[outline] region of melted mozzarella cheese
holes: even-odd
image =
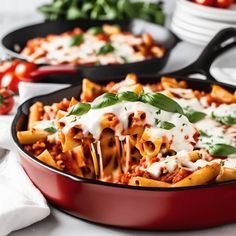
[[[53,120],[41,120],[43,121],[36,122],[33,126],[34,129],[39,130],[44,130],[48,128],[52,128],[50,127],[56,128],[55,121]]]
[[[114,105],[99,109],[92,109],[87,113],[81,116],[70,116],[64,117],[58,121],[64,123],[67,125],[63,128],[63,132],[69,132],[70,128],[76,125],[79,125],[85,133],[91,133],[95,139],[99,139],[102,129],[100,123],[102,117],[107,113],[112,113],[118,118],[119,122],[115,128],[115,135],[119,137],[122,141],[125,137],[122,132],[128,128],[129,118],[130,114],[136,114],[141,111],[146,114],[145,123],[151,127],[150,134],[154,137],[166,136],[171,144],[171,148],[176,151],[186,150],[189,151],[193,150],[193,143],[196,141],[192,138],[196,132],[194,126],[190,123],[186,117],[177,113],[172,113],[161,110],[161,111],[153,106],[139,102],[123,102]],[[176,126],[169,130],[158,128],[156,123],[156,119],[163,121],[167,121],[174,124]]]
[[[144,171],[146,171],[151,174],[152,177],[157,178],[161,175],[163,170],[165,170],[165,172],[172,173],[176,168],[180,168],[182,167],[191,171],[193,171],[197,168],[194,164],[190,159],[187,151],[184,150],[179,152],[174,156],[169,156],[165,158],[163,158],[158,162],[153,163],[146,168],[141,167],[140,169]]]
[[[178,102],[182,107],[186,109],[190,109],[192,110],[204,112],[204,108],[197,98],[189,99],[177,98],[173,99],[177,101],[175,102]]]
[[[173,93],[182,97],[183,95],[183,97],[188,96],[192,97],[193,96],[193,92],[192,89],[175,88],[168,88],[169,91]]]
[[[225,104],[221,104],[221,105],[213,109],[212,111],[214,114],[214,115],[218,117],[229,116],[236,118],[236,104],[231,104],[229,105]]]
[[[208,135],[202,135],[199,139],[197,143],[197,146],[201,148],[206,148],[206,149],[211,145],[222,143],[234,146],[236,146],[236,140],[234,136],[230,133],[226,132],[225,127],[223,126],[219,123],[209,118],[208,118],[200,121],[195,124],[197,128],[207,134]]]
[[[131,35],[127,37],[127,36],[122,34],[118,37],[119,39],[117,41],[116,37],[111,37],[111,43],[115,50],[113,52],[102,55],[97,55],[97,53],[107,42],[103,40],[99,39],[95,36],[90,34],[84,33],[84,41],[80,45],[76,46],[71,46],[71,35],[55,36],[48,41],[43,42],[40,48],[36,49],[36,52],[28,58],[33,60],[35,59],[37,63],[47,63],[48,61],[53,64],[68,62],[74,62],[78,61],[85,64],[88,63],[94,63],[98,62],[103,65],[110,64],[119,63],[140,61],[145,59],[145,56],[136,53],[132,45],[136,45],[137,41],[143,40],[141,38],[137,38]],[[46,56],[40,56],[38,60],[37,54],[41,55],[45,53],[46,51]],[[133,39],[133,43],[129,43],[132,41]]]

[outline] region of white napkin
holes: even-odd
[[[6,235],[15,230],[23,228],[43,219],[49,215],[50,211],[45,199],[38,189],[33,185],[21,166],[18,160],[18,156],[14,151],[14,145],[11,137],[10,128],[18,104],[23,102],[31,97],[52,92],[70,85],[44,84],[39,84],[27,83],[21,82],[19,90],[20,98],[15,96],[16,104],[10,115],[0,115],[0,236]],[[4,156],[4,149],[12,150],[8,154]]]
[[[18,162],[15,153],[10,152],[0,161],[0,235],[6,235],[12,231],[28,226],[36,222],[41,220],[50,214],[50,210],[47,205],[46,201],[40,192],[34,186],[31,182]]]

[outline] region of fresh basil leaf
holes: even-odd
[[[107,54],[114,51],[115,49],[112,45],[111,43],[108,43],[106,44],[97,51],[97,55]]]
[[[236,123],[236,118],[235,118],[231,116],[226,116],[218,117],[220,116],[215,116],[213,112],[212,114],[212,118],[221,123],[227,125],[235,125]]]
[[[55,127],[47,127],[49,128],[45,128],[44,131],[46,131],[50,133],[54,133],[58,131],[57,130]]]
[[[203,119],[204,117],[205,119],[206,114],[202,112],[191,110],[187,110],[186,112],[185,110],[185,115],[191,123],[195,123]]]
[[[220,165],[223,166],[225,165],[225,162],[224,161],[220,161]]]
[[[236,153],[236,147],[226,144],[216,144],[214,145],[210,145],[208,149],[210,154],[216,156],[226,156]]]
[[[147,93],[149,94],[144,94],[140,95],[140,100],[145,103],[147,103],[160,109],[168,112],[184,114],[182,107],[176,102],[172,99],[168,97],[163,94],[159,93]]]
[[[79,103],[75,105],[74,105],[72,109],[70,111],[68,115],[68,116],[73,115],[82,115],[86,113],[91,109],[91,105],[88,103]]]
[[[172,123],[165,121],[161,121],[157,119],[155,119],[156,123],[158,128],[169,130],[175,127],[176,126]]]
[[[102,34],[103,32],[103,31],[102,27],[98,26],[94,26],[96,27],[92,27],[87,30],[88,32],[94,35]]]
[[[120,101],[129,101],[133,102],[138,101],[139,98],[137,94],[133,92],[130,91],[127,91],[117,94],[119,102]]]
[[[93,108],[91,109],[97,109],[102,108],[113,105],[119,102],[117,95],[112,93],[104,93],[104,94],[96,98],[93,102],[91,107]]]
[[[3,105],[4,103],[4,96],[3,98],[2,94],[0,94],[0,104]]]
[[[205,132],[201,130],[200,131],[200,136],[205,137],[212,137],[210,136]]]
[[[70,46],[77,46],[81,44],[84,40],[84,35],[82,34],[78,34],[80,35],[75,35],[71,37],[70,42]]]

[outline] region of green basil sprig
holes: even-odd
[[[172,123],[165,121],[161,121],[157,119],[155,119],[155,121],[157,125],[158,128],[169,130],[175,127],[176,126]]]
[[[111,20],[120,20],[130,18],[139,18],[159,24],[164,25],[165,19],[165,15],[163,11],[162,3],[161,1],[153,3],[145,0],[141,1],[123,0],[85,0],[81,1],[75,0],[53,0],[52,3],[46,4],[37,9],[44,15],[47,20],[57,20],[61,19],[65,20],[88,19]]]
[[[202,112],[191,110],[186,110],[185,113],[185,115],[191,123],[195,123],[203,119],[204,117],[205,119],[206,114]]]
[[[115,49],[112,45],[111,43],[108,43],[106,44],[99,49],[96,54],[99,55],[107,54],[114,51]]]
[[[72,47],[73,46],[77,46],[81,44],[84,40],[84,35],[82,34],[78,34],[80,35],[75,35],[71,37],[70,42],[70,46]]]
[[[216,156],[227,156],[233,154],[235,154],[236,152],[236,147],[226,144],[223,144],[219,143],[221,144],[216,144],[209,146],[209,148],[208,149],[210,154]]]
[[[116,104],[120,102],[127,101],[134,102],[138,101],[149,104],[155,107],[168,112],[184,114],[182,107],[180,105],[170,98],[160,93],[155,93],[147,94],[141,93],[138,95],[135,93],[130,91],[126,91],[118,94],[109,93],[105,93],[102,95],[96,98],[91,104],[91,105],[87,103],[80,103],[74,106],[68,115],[82,115],[86,113],[91,109],[98,109],[102,108]]]
[[[53,133],[57,132],[57,129],[54,127],[47,127],[49,128],[45,128],[44,131],[51,133]]]
[[[92,109],[97,109],[102,108],[113,105],[119,102],[118,97],[116,94],[110,93],[104,93],[104,94],[96,98],[93,102],[91,106]]]
[[[201,130],[200,131],[200,136],[205,137],[212,137],[209,135],[205,132]]]
[[[79,103],[74,106],[73,107],[70,111],[68,115],[68,116],[73,115],[82,115],[86,113],[90,110],[91,106],[89,103]]]
[[[168,112],[177,113],[184,115],[184,112],[181,106],[176,102],[172,99],[168,97],[163,94],[159,93],[149,93],[145,94],[141,94],[140,99],[142,102],[147,103],[160,109]]]
[[[92,34],[95,35],[102,34],[103,32],[103,31],[102,27],[98,26],[94,26],[94,27],[89,28],[87,31]]]
[[[216,116],[213,112],[212,114],[212,118],[221,123],[227,125],[235,125],[236,123],[236,118],[235,118],[231,116],[221,116],[223,117]]]
[[[118,100],[121,101],[126,101],[135,102],[139,100],[139,96],[135,93],[130,91],[127,91],[117,94]]]

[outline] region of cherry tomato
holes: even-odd
[[[3,88],[1,89],[0,90],[0,115],[7,114],[11,111],[14,105],[14,100],[12,92],[10,90]]]
[[[216,7],[221,8],[226,8],[230,7],[230,5],[234,2],[231,0],[216,0],[215,5]]]
[[[98,40],[105,41],[107,42],[108,40],[107,36],[104,34],[99,34],[97,35],[96,36],[96,37]]]
[[[1,87],[3,88],[7,88],[15,93],[18,93],[18,85],[20,81],[18,77],[16,76],[14,72],[8,72],[4,75],[3,76],[1,80]]]
[[[194,0],[194,2],[200,5],[209,6],[214,6],[215,2],[215,0]]]
[[[15,75],[20,79],[24,80],[24,78],[29,78],[31,72],[37,69],[37,67],[34,63],[26,62],[22,62],[18,64],[15,69]]]
[[[13,72],[14,71],[16,66],[18,65],[20,61],[19,60],[15,60],[13,61],[4,61],[4,62],[0,64],[0,79],[5,73],[9,72]]]

